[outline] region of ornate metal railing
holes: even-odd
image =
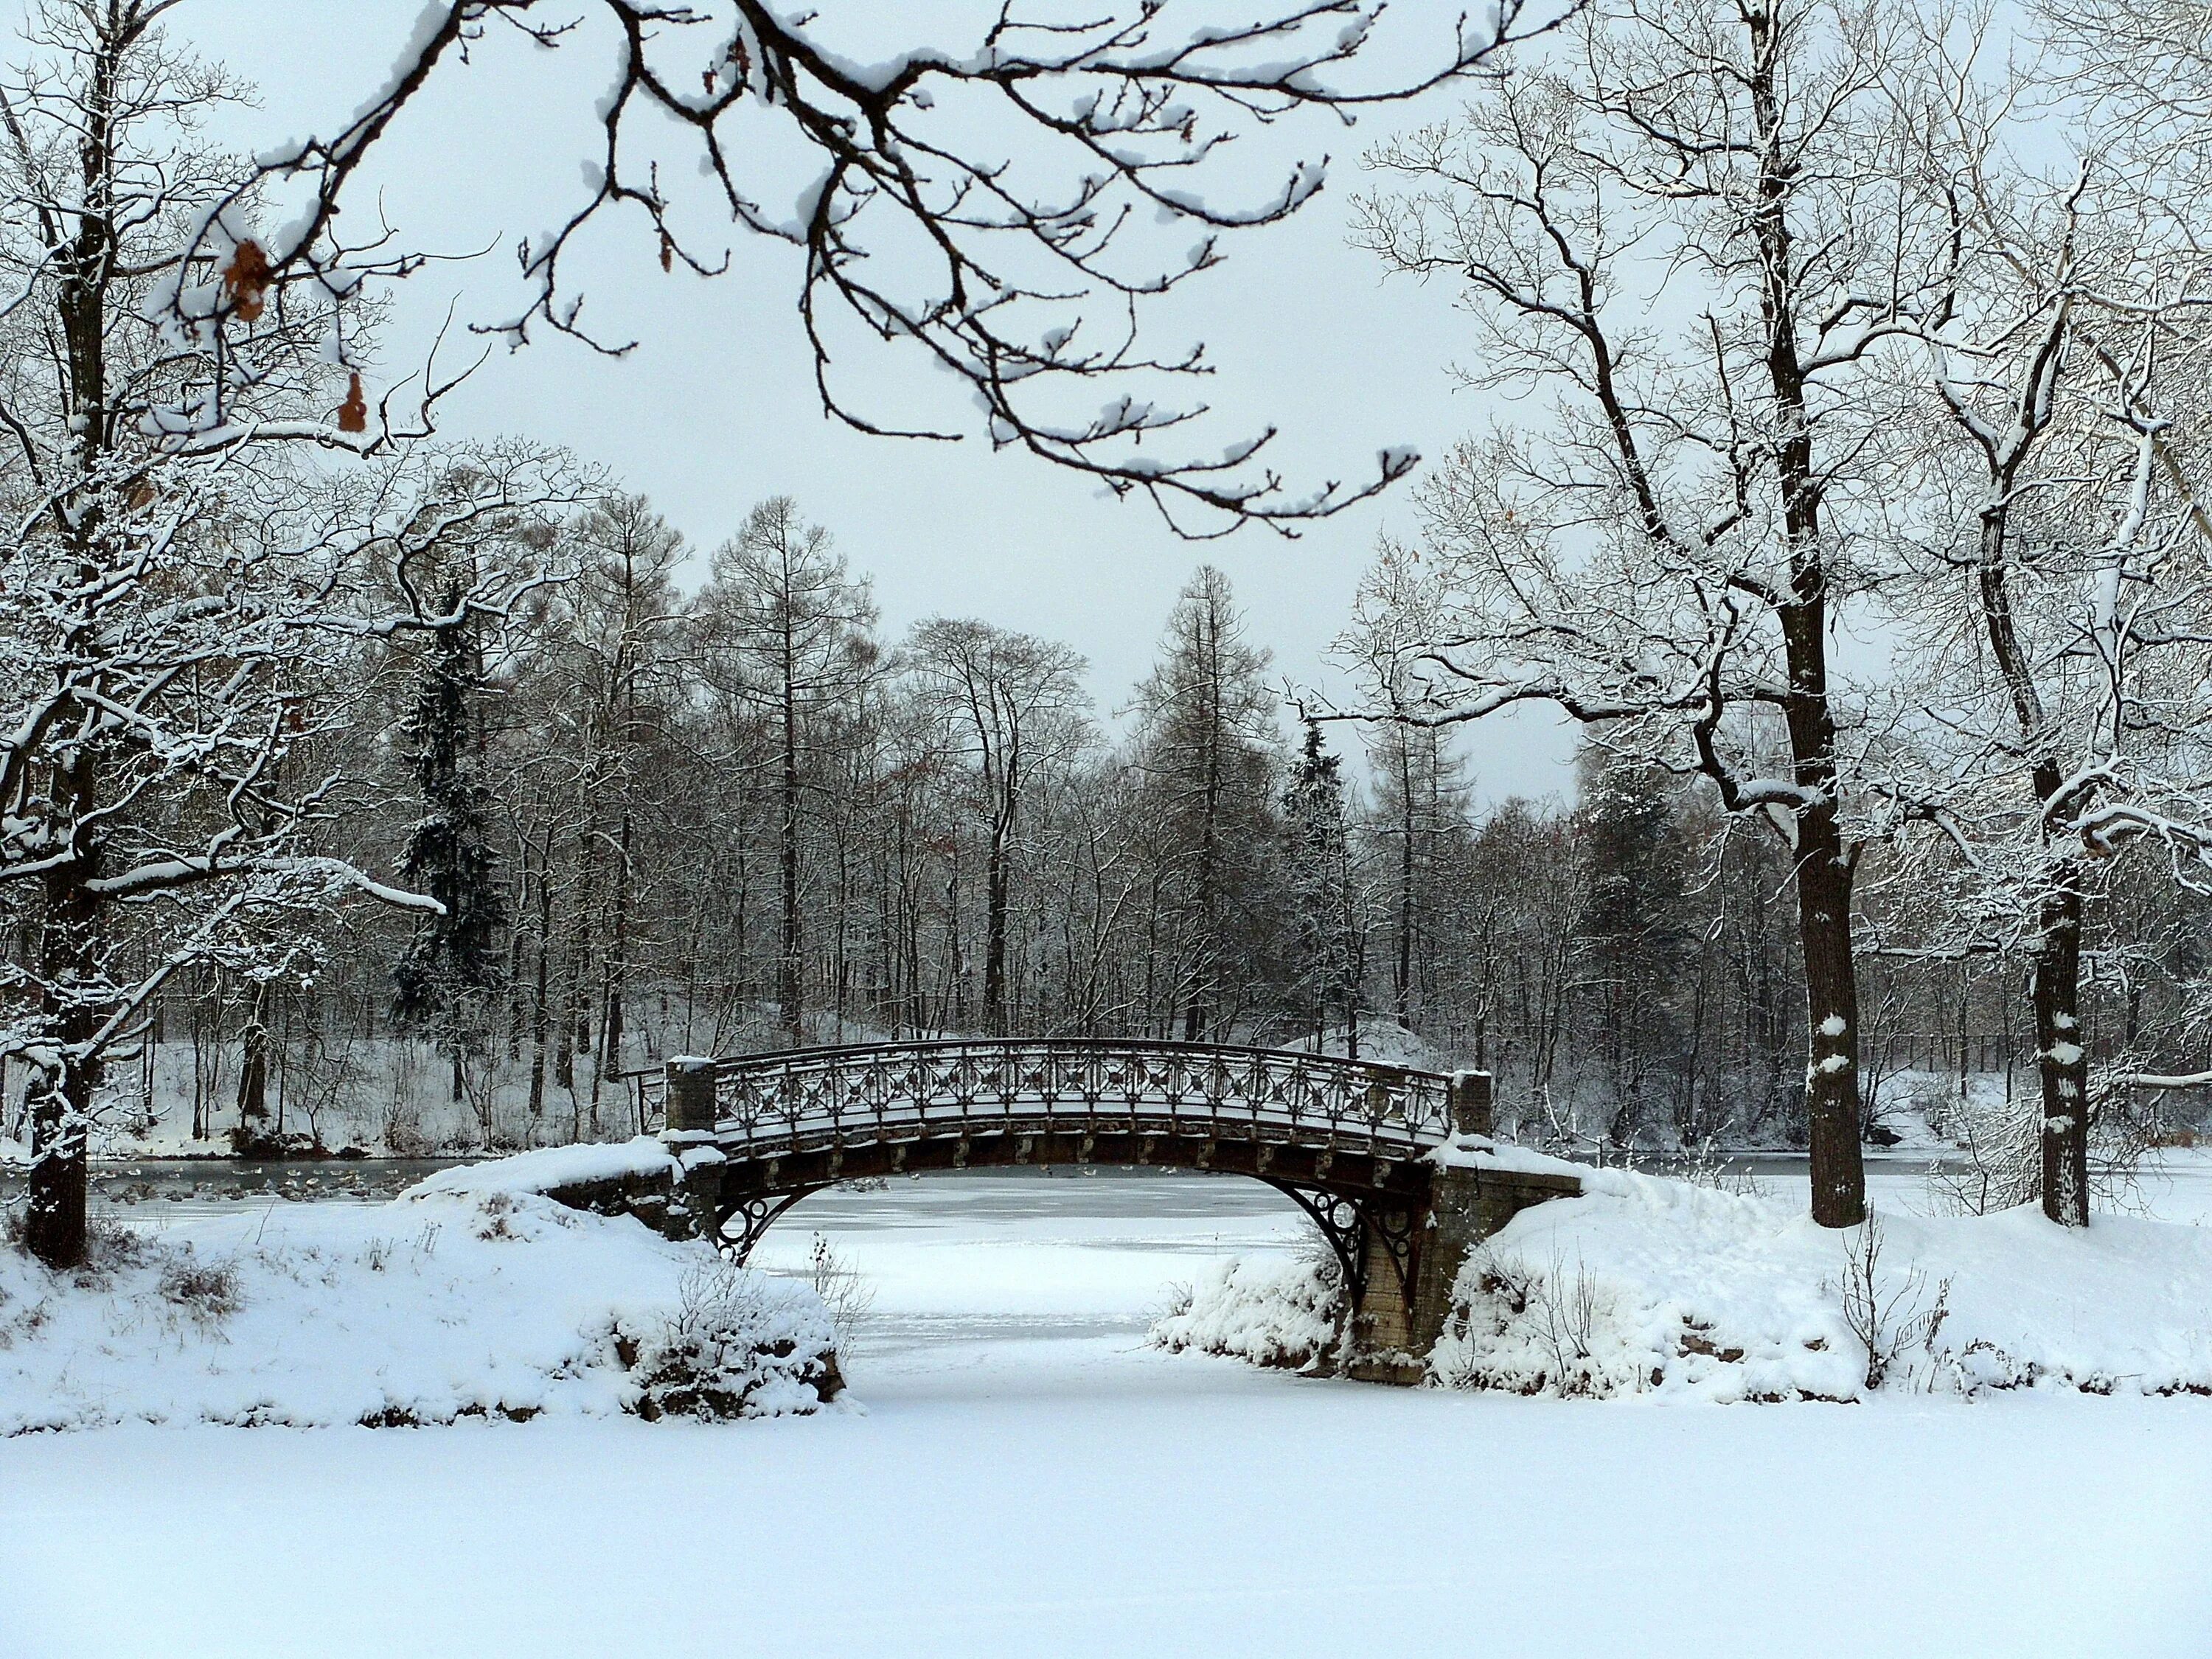
[[[815,1048],[723,1059],[713,1063],[714,1140],[732,1156],[770,1157],[862,1141],[1036,1132],[1168,1133],[1310,1145],[1396,1157],[1419,1155],[1447,1139],[1450,1129],[1449,1079],[1437,1074],[1301,1052],[1152,1041],[1035,1040],[933,1042]]]

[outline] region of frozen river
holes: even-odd
[[[1886,1400],[1859,1407],[1656,1407],[1446,1395],[1294,1377],[1146,1347],[1144,1329],[1176,1285],[1226,1254],[1305,1249],[1298,1212],[1258,1182],[1200,1176],[988,1173],[830,1192],[799,1205],[763,1242],[761,1265],[793,1271],[820,1232],[876,1295],[851,1367],[853,1405],[812,1419],[715,1426],[561,1422],[414,1431],[116,1430],[0,1441],[0,1659],[599,1659],[608,1653],[696,1650],[770,1659],[1339,1659],[1344,1656],[2021,1656],[2200,1659],[2212,1621],[2212,1400]],[[282,1196],[160,1195],[167,1172],[140,1169],[155,1194],[125,1207],[145,1225]],[[1895,1161],[1876,1166],[1877,1200],[1904,1208],[1919,1174]],[[2195,1206],[2208,1188],[2192,1165],[2160,1206]]]

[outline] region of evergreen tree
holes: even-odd
[[[1285,793],[1289,876],[1297,955],[1292,992],[1295,1008],[1319,1047],[1332,1010],[1341,1011],[1346,1028],[1346,1054],[1357,1056],[1362,938],[1347,832],[1340,757],[1323,752],[1319,724],[1309,720],[1304,751]]]
[[[415,703],[404,726],[404,757],[414,773],[427,811],[409,832],[401,864],[409,885],[438,900],[444,911],[424,921],[393,968],[394,1018],[400,1024],[435,1034],[452,1061],[453,1097],[462,1096],[465,1035],[481,1025],[470,1005],[498,985],[501,964],[498,943],[507,919],[504,896],[498,882],[473,705],[483,678],[472,631],[466,625],[443,629],[436,635]],[[460,609],[461,592],[458,583],[448,592],[448,612]]]
[[[1579,855],[1585,867],[1583,913],[1577,927],[1577,987],[1584,1000],[1609,1112],[1607,1139],[1625,1143],[1655,1117],[1665,1085],[1677,1081],[1683,1044],[1674,1000],[1681,974],[1692,950],[1685,900],[1693,884],[1690,854],[1666,775],[1590,746],[1580,755]]]

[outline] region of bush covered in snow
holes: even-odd
[[[1291,1369],[1321,1369],[1334,1358],[1344,1310],[1343,1274],[1333,1254],[1318,1248],[1289,1262],[1224,1258],[1192,1286],[1178,1294],[1169,1312],[1152,1325],[1151,1340],[1172,1352],[1188,1350],[1243,1358],[1258,1364]]]
[[[1449,1386],[1571,1396],[1644,1395],[1718,1401],[1855,1401],[1876,1389],[1973,1395],[2027,1385],[2128,1393],[2212,1392],[2212,1234],[2200,1228],[2100,1214],[2087,1231],[2061,1229],[2029,1207],[1984,1217],[1929,1218],[1881,1214],[1865,1227],[1835,1231],[1815,1227],[1795,1204],[1613,1170],[1585,1171],[1585,1196],[1525,1210],[1468,1261],[1456,1283],[1454,1313],[1431,1358],[1431,1375]]]
[[[712,1257],[695,1266],[682,1280],[676,1308],[645,1320],[638,1334],[618,1332],[617,1347],[638,1384],[637,1414],[650,1420],[665,1416],[686,1416],[720,1420],[810,1411],[842,1389],[829,1311],[819,1305],[800,1314],[789,1284]]]
[[[0,1243],[0,1436],[121,1422],[398,1425],[550,1414],[738,1417],[813,1411],[841,1389],[830,1315],[807,1285],[726,1266],[703,1243],[670,1243],[634,1220],[584,1214],[486,1177],[471,1192],[417,1192],[394,1204],[288,1206],[186,1224],[155,1235],[103,1226],[84,1269],[55,1275],[14,1248]]]

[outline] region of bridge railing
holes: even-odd
[[[1037,1130],[1194,1133],[1331,1146],[1397,1157],[1419,1155],[1450,1133],[1449,1080],[1439,1074],[1293,1051],[1157,1042],[988,1039],[817,1048],[719,1060],[714,1066],[716,1137],[759,1156],[849,1143]]]

